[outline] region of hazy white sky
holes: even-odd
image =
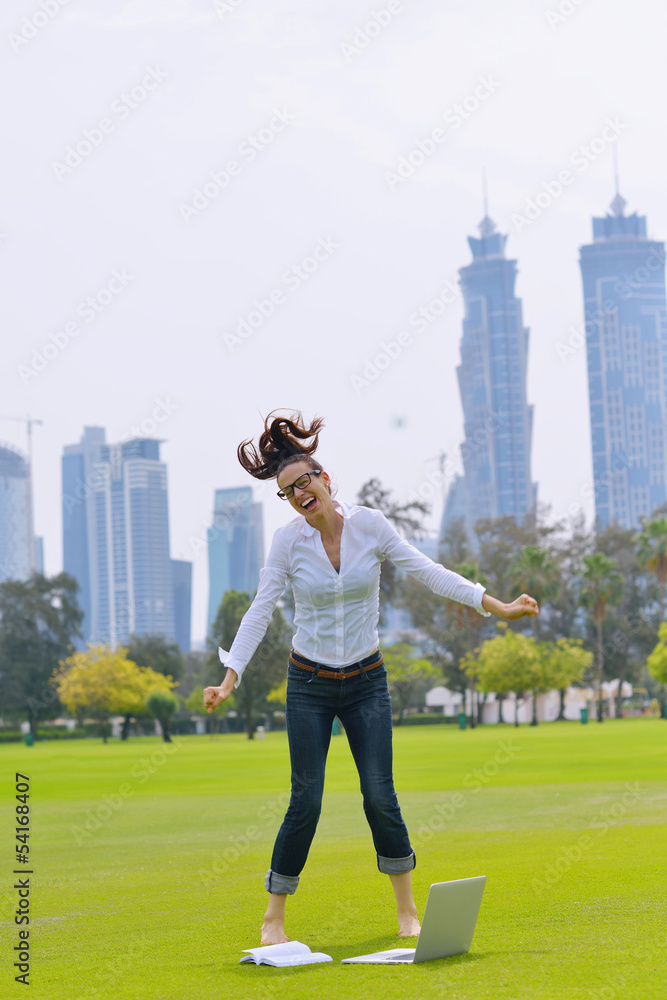
[[[79,440],[84,424],[105,425],[109,441],[126,437],[138,426],[162,439],[169,475],[172,556],[194,560],[193,639],[204,636],[208,586],[206,550],[197,543],[210,522],[214,489],[251,482],[235,460],[238,441],[261,430],[261,416],[277,406],[327,418],[319,456],[348,500],[375,474],[403,500],[435,471],[441,451],[457,463],[463,422],[456,379],[463,308],[456,295],[419,330],[409,317],[456,283],[458,269],[471,261],[466,239],[482,218],[481,171],[487,169],[490,211],[519,267],[518,287],[530,336],[528,397],[535,405],[532,475],[556,514],[580,503],[590,519],[591,459],[584,350],[562,359],[555,348],[583,323],[578,247],[591,240],[591,216],[604,214],[614,194],[612,148],[617,146],[626,209],[646,214],[651,237],[667,236],[667,200],[664,182],[664,5],[657,0],[464,0],[378,0],[374,4],[287,2],[276,0],[118,0],[9,0],[0,13],[4,105],[0,269],[3,346],[0,413],[42,418],[34,433],[36,531],[45,536],[47,572],[62,568],[60,461],[63,445]],[[365,386],[352,380],[402,331],[410,332],[390,366]],[[272,494],[264,490],[267,541],[292,512]],[[23,426],[2,420],[0,439],[25,448]],[[540,205],[529,225],[518,218],[541,191]],[[421,164],[397,181],[398,164],[410,157]],[[570,174],[560,196],[554,182],[563,170]],[[435,528],[443,503],[438,496],[430,522]]]

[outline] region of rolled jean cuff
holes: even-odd
[[[299,882],[299,876],[285,876],[277,873],[269,869],[265,878],[265,886],[266,890],[274,894],[294,894]]]
[[[416,866],[416,856],[413,849],[411,854],[406,857],[400,858],[388,858],[377,855],[377,862],[379,871],[386,874],[402,874],[415,868]]]

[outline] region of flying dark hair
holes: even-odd
[[[250,439],[245,440],[238,446],[237,453],[240,464],[253,477],[262,480],[275,478],[286,465],[299,461],[307,461],[311,468],[323,471],[319,462],[312,457],[318,446],[320,432],[324,424],[323,418],[316,417],[309,426],[305,425],[301,413],[297,411],[287,416],[275,416],[279,411],[272,411],[265,419],[264,430],[259,439],[257,448]]]

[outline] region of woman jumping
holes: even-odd
[[[284,928],[286,896],[295,893],[320,816],[326,761],[334,718],[340,717],[359,773],[364,811],[371,830],[379,871],[388,875],[395,893],[400,937],[415,936],[421,931],[412,892],[411,875],[416,859],[394,790],[392,770],[392,712],[386,672],[378,643],[380,566],[385,557],[441,596],[475,608],[480,614],[509,620],[540,613],[536,600],[524,594],[508,605],[488,595],[481,584],[474,583],[436,563],[403,539],[380,511],[332,499],[330,477],[314,456],[323,422],[319,417],[306,427],[299,412],[288,418],[269,414],[257,448],[248,439],[237,448],[240,463],[255,479],[277,479],[279,499],[288,501],[298,516],[276,531],[255,598],[243,618],[229,653],[220,655],[228,670],[220,686],[204,688],[204,702],[209,713],[230,696],[266,631],[277,602],[289,582],[294,595],[296,631],[289,660],[286,700],[286,723],[291,763],[291,798],[277,837],[264,885],[270,897],[261,931],[261,944],[287,942]]]

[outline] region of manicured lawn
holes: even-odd
[[[322,818],[297,894],[288,900],[287,934],[333,956],[334,963],[283,970],[237,964],[243,948],[256,946],[267,895],[262,884],[287,799],[289,763],[286,735],[272,732],[262,741],[237,736],[185,737],[168,749],[155,737],[106,744],[91,740],[2,746],[3,913],[2,997],[29,995],[34,1000],[221,1000],[225,998],[357,998],[415,1000],[426,998],[618,1000],[667,996],[667,721],[642,719],[518,728],[490,726],[463,733],[451,726],[395,729],[395,783],[418,859],[412,882],[421,915],[431,882],[486,873],[488,881],[470,954],[413,967],[340,966],[341,957],[399,945],[390,881],[377,871],[373,846],[362,810],[357,778],[345,735],[332,739]],[[13,782],[15,769],[31,776],[31,983],[29,993],[13,981],[16,890],[12,890]]]

